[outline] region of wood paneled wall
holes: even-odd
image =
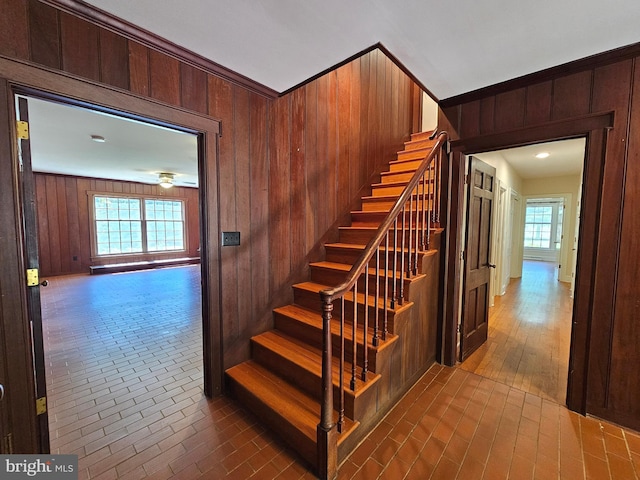
[[[240,230],[242,244],[238,247],[223,247],[220,254],[224,363],[226,368],[249,357],[249,337],[272,325],[271,308],[289,300],[291,281],[304,279],[307,256],[320,255],[320,244],[376,170],[398,150],[411,131],[419,98],[415,84],[384,55],[374,51],[274,101],[246,88],[137,42],[35,0],[0,0],[0,55],[27,61],[174,105],[221,120],[221,135],[219,143],[219,226],[224,231]]]
[[[224,321],[228,322],[226,332],[237,333],[240,341],[231,362],[235,363],[249,356],[248,344],[245,340],[251,332],[262,331],[272,324],[271,308],[293,301],[290,284],[307,278],[309,261],[321,258],[323,241],[337,237],[337,225],[348,220],[348,213],[374,178],[402,147],[412,130],[413,115],[420,99],[412,95],[418,88],[399,68],[380,51],[374,50],[272,102],[269,114],[269,168],[246,166],[238,162],[221,171],[221,184],[235,172],[236,178],[251,178],[251,184],[236,182],[236,208],[225,208],[225,200],[221,199],[221,223],[235,226],[242,232],[252,232],[251,257],[240,249],[236,268],[232,262],[223,265],[223,278],[237,271],[238,284],[226,284],[225,288],[237,290],[238,298],[226,296]],[[249,219],[239,208],[249,208],[258,214],[258,218],[268,216],[268,229],[261,228],[260,223],[248,224]],[[248,284],[252,284],[253,311],[242,301]],[[268,270],[250,270],[250,263],[268,258]],[[242,200],[249,192],[251,197],[248,204]],[[253,325],[247,323],[253,317]]]
[[[586,282],[593,281],[593,302],[587,352],[583,352],[587,357],[587,411],[635,429],[640,429],[640,383],[635,365],[640,361],[640,329],[637,324],[640,313],[640,285],[637,280],[640,274],[640,189],[640,58],[631,58],[576,71],[566,71],[544,82],[520,86],[495,95],[475,95],[475,99],[463,103],[443,102],[439,126],[449,129],[463,143],[469,139],[500,134],[507,143],[513,131],[530,127],[544,127],[551,135],[558,121],[578,119],[590,114],[614,112],[614,123],[606,138],[606,151],[601,172],[595,172],[603,178],[597,187],[599,202],[591,210],[582,212],[583,219],[598,217],[595,253],[588,261],[593,263],[594,279],[577,279]],[[595,166],[602,159],[592,159]]]
[[[38,243],[40,270],[41,275],[51,276],[78,273],[89,273],[89,266],[172,258],[199,257],[199,199],[198,190],[194,188],[174,187],[170,189],[163,189],[157,185],[40,173],[35,173],[38,229]],[[90,203],[88,192],[143,195],[155,197],[173,198],[185,201],[185,223],[188,243],[186,252],[181,252],[157,255],[152,254],[110,258],[92,259],[90,231],[91,226]]]

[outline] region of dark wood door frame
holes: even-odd
[[[0,327],[9,322],[20,325],[27,322],[24,250],[21,238],[21,210],[18,203],[20,194],[16,180],[19,166],[15,138],[15,120],[14,95],[20,93],[87,107],[178,129],[198,135],[198,154],[199,158],[201,254],[204,369],[204,390],[207,397],[223,394],[222,327],[220,305],[220,276],[218,138],[220,131],[220,120],[169,105],[119,89],[106,86],[67,74],[52,71],[25,63],[0,57],[0,103],[0,172],[4,172],[0,197],[0,220],[5,220],[0,227],[0,234],[4,275],[0,282],[1,296],[10,295],[12,301],[0,302]],[[20,371],[24,374],[16,393],[6,398],[13,423],[20,426],[19,438],[13,435],[15,450],[21,453],[36,453],[38,432],[36,426],[34,384],[29,331],[25,328],[10,329],[16,325],[10,325],[5,341],[14,346],[13,359],[20,359]]]
[[[586,137],[585,161],[582,192],[582,210],[591,213],[583,216],[580,224],[571,341],[567,395],[567,407],[578,412],[586,414],[587,383],[592,316],[594,305],[594,280],[596,272],[596,259],[600,234],[600,210],[603,174],[608,130],[613,128],[614,112],[604,112],[496,134],[457,140],[451,143],[451,153],[446,171],[443,175],[448,184],[446,256],[441,357],[443,363],[452,366],[456,364],[457,336],[456,332],[459,308],[459,278],[461,271],[460,253],[464,242],[460,235],[464,214],[462,210],[463,200],[464,159],[466,155],[550,141]]]

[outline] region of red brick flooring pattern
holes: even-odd
[[[288,479],[315,478],[303,461],[247,412],[228,398],[206,399],[202,393],[201,328],[198,266],[111,275],[56,277],[43,292],[43,314],[52,452],[78,454],[81,479]],[[639,479],[640,470],[640,435],[601,421],[577,415],[559,404],[459,369],[433,366],[340,467],[340,479],[578,479]]]

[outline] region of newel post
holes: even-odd
[[[322,385],[321,418],[317,428],[318,474],[321,479],[335,479],[337,475],[337,429],[333,417],[333,395],[332,362],[331,315],[333,303],[322,295],[323,338],[322,359]]]

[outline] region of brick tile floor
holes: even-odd
[[[315,478],[303,461],[242,408],[227,398],[206,399],[202,393],[201,332],[198,266],[193,266],[113,275],[55,277],[43,292],[43,314],[52,452],[78,454],[81,479],[288,479]],[[433,366],[339,468],[340,479],[556,479],[639,479],[640,470],[640,435],[604,422],[579,416],[557,403],[460,369]]]

